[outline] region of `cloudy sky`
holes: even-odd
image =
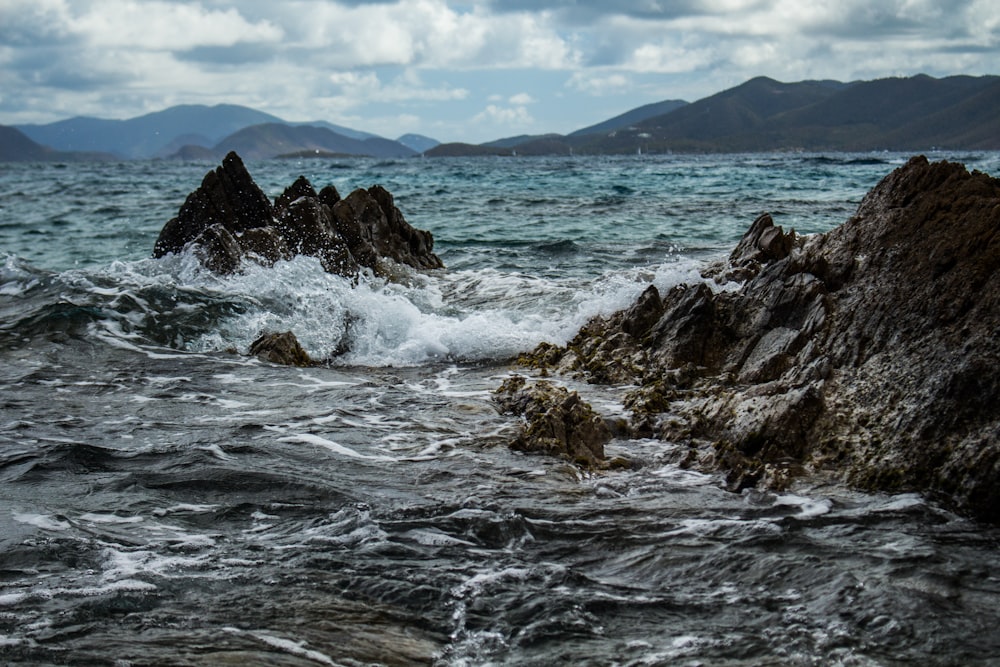
[[[0,124],[48,122],[78,115],[126,118],[184,103],[247,105],[292,121],[324,120],[391,137],[414,131],[443,140],[477,142],[524,133],[569,132],[647,103],[668,99],[697,100],[761,74],[783,81],[835,79],[844,81],[906,75],[1000,74],[1000,15],[996,0],[285,0],[0,0]]]

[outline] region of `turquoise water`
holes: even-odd
[[[388,188],[411,224],[433,231],[442,254],[451,256],[451,268],[478,268],[475,257],[485,252],[484,265],[495,268],[488,249],[515,252],[523,246],[551,246],[548,259],[524,260],[526,268],[546,267],[562,245],[612,257],[649,248],[676,249],[691,253],[731,248],[759,212],[770,211],[778,223],[808,233],[829,229],[848,218],[865,192],[908,156],[743,155],[739,156],[660,156],[617,158],[458,159],[379,162],[365,159],[250,162],[248,166],[259,185],[272,198],[301,174],[318,186],[333,184],[344,193],[377,183]],[[99,266],[148,257],[152,239],[212,165],[203,163],[139,162],[127,163],[0,165],[0,249],[47,270]],[[992,174],[998,161],[994,153],[950,156]]]
[[[650,282],[662,288],[698,280],[705,262],[725,255],[760,212],[805,234],[825,231],[849,218],[866,192],[909,155],[782,155],[248,162],[247,167],[272,198],[299,175],[340,190],[384,184],[411,225],[431,230],[447,269],[393,284],[366,277],[356,283],[323,273],[316,260],[300,258],[222,278],[206,273],[190,255],[149,258],[158,232],[213,165],[164,162],[0,165],[0,652],[4,664],[553,665],[989,665],[1000,655],[1000,535],[913,495],[874,496],[813,479],[785,494],[725,492],[717,478],[670,465],[672,443],[617,439],[607,449],[636,461],[636,469],[587,476],[561,462],[507,450],[517,419],[496,413],[489,394],[513,371],[512,358],[542,341],[565,342],[589,317],[627,306]],[[263,330],[288,330],[324,365],[303,370],[271,366],[238,354]],[[608,418],[623,416],[621,388],[580,385],[563,378]],[[948,157],[989,173],[1000,173],[1000,154],[973,154]]]

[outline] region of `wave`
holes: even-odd
[[[675,257],[665,264],[606,272],[587,280],[487,269],[455,270],[432,275],[408,273],[405,282],[389,282],[366,274],[357,281],[326,273],[315,258],[298,257],[267,268],[251,264],[233,276],[219,277],[203,269],[195,257],[185,254],[117,263],[96,271],[72,270],[60,273],[40,271],[15,257],[8,257],[0,274],[0,340],[15,348],[39,339],[82,339],[149,354],[245,352],[262,332],[292,330],[311,357],[337,365],[378,366],[409,366],[446,361],[480,361],[509,359],[543,341],[565,343],[590,317],[627,307],[650,282],[663,289],[683,281],[699,280],[697,263]],[[573,252],[573,248],[558,243],[553,252]]]

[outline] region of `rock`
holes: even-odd
[[[392,195],[379,186],[357,190],[343,200],[334,186],[326,186],[318,194],[306,178],[300,177],[271,204],[252,179],[238,155],[230,152],[220,167],[208,173],[199,188],[188,196],[177,217],[166,223],[154,247],[153,256],[159,257],[191,247],[205,266],[216,273],[233,273],[245,258],[266,265],[298,255],[316,256],[326,271],[354,278],[363,267],[388,278],[397,277],[400,265],[422,270],[443,268],[443,263],[433,252],[433,237],[429,232],[413,228],[394,205]]]
[[[238,239],[241,256],[252,260],[265,266],[270,266],[278,261],[291,259],[294,255],[281,235],[273,226],[246,230]]]
[[[565,349],[546,348],[530,358],[536,366],[576,373],[594,381],[637,384],[625,401],[633,411],[633,429],[692,445],[689,464],[728,472],[727,485],[735,491],[754,484],[777,488],[808,470],[826,470],[865,490],[922,492],[988,522],[1000,521],[1000,181],[958,165],[916,157],[881,181],[863,200],[853,218],[827,233],[802,239],[775,226],[769,216],[758,217],[724,266],[711,272],[720,281],[743,279],[740,290],[714,290],[706,283],[675,287],[657,303],[648,290],[631,309],[588,323]]]
[[[297,339],[291,331],[281,333],[265,333],[251,344],[249,350],[249,355],[257,357],[265,361],[276,364],[304,367],[312,365],[312,360],[299,343]]]
[[[273,218],[273,210],[269,201],[250,176],[239,156],[231,151],[224,159],[221,166],[206,174],[200,187],[190,194],[180,209],[177,217],[165,224],[154,246],[153,257],[161,257],[169,253],[180,253],[188,243],[193,241],[209,227],[218,223],[232,234],[239,234],[245,230],[270,225]]]
[[[393,197],[385,188],[376,185],[369,188],[367,192],[377,203],[384,217],[374,219],[372,239],[376,251],[380,256],[389,258],[399,263],[422,269],[434,269],[443,268],[443,264],[437,256],[432,253],[433,239],[429,232],[417,229],[408,224],[395,204]]]
[[[524,376],[512,376],[503,382],[494,395],[494,399],[502,413],[521,415],[526,420],[517,436],[510,445],[513,450],[542,453],[562,457],[588,469],[600,468],[605,462],[604,444],[611,439],[610,429],[602,418],[575,393],[546,381],[539,381],[529,386]]]
[[[195,237],[192,243],[199,258],[203,264],[215,273],[228,274],[235,272],[240,264],[242,253],[239,243],[221,223],[214,223]]]

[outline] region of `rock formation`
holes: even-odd
[[[267,333],[262,335],[251,344],[249,350],[249,355],[275,364],[305,367],[313,365],[312,360],[291,331],[280,333]]]
[[[317,257],[326,271],[346,276],[355,276],[363,268],[371,269],[376,275],[392,276],[400,264],[423,270],[443,268],[442,262],[433,252],[433,235],[410,226],[395,205],[391,194],[380,186],[356,190],[342,199],[335,188],[328,186],[317,193],[308,181],[302,176],[271,203],[252,179],[239,156],[231,151],[220,166],[206,175],[200,187],[190,194],[175,217],[165,224],[154,246],[153,255],[159,257],[191,248],[207,268],[222,274],[235,272],[246,259],[267,265],[299,254]]]
[[[663,295],[650,286],[630,309],[589,322],[565,348],[542,345],[525,362],[544,368],[581,375],[593,382],[635,384],[626,397],[634,433],[690,444],[683,463],[705,469],[723,470],[733,491],[756,485],[779,488],[804,471],[828,471],[865,490],[920,491],[983,520],[1000,521],[1000,181],[958,165],[916,157],[892,173],[866,195],[852,219],[828,233],[804,238],[774,226],[769,215],[758,218],[725,264],[711,268],[704,283],[677,286]],[[718,283],[742,280],[739,290],[718,290]]]
[[[546,381],[540,381],[529,385],[523,376],[517,375],[509,377],[494,394],[494,399],[502,413],[523,416],[525,421],[510,446],[513,450],[541,453],[558,456],[588,469],[600,467],[605,463],[604,444],[611,440],[611,432],[601,417],[575,393]]]

